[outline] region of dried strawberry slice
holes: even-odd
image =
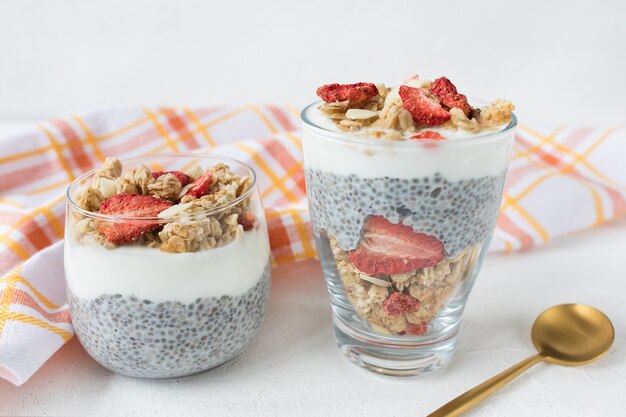
[[[411,136],[410,139],[428,139],[441,140],[446,139],[446,138],[437,132],[430,130],[425,130],[427,131],[423,131],[418,134]]]
[[[399,94],[403,104],[404,109],[408,111],[416,122],[421,125],[428,126],[436,126],[441,125],[449,121],[451,116],[448,111],[442,108],[437,98],[424,88],[416,88],[403,85],[399,87]]]
[[[253,229],[256,226],[257,222],[257,218],[255,214],[251,212],[247,211],[242,213],[238,216],[238,223],[242,225],[245,232]]]
[[[199,198],[207,194],[210,187],[213,181],[212,175],[212,171],[207,171],[204,175],[197,178],[193,182],[191,187],[184,195],[189,195],[194,197]]]
[[[155,180],[159,178],[161,176],[167,174],[172,174],[180,181],[181,185],[182,186],[186,186],[191,180],[191,178],[186,174],[180,171],[154,171],[156,172],[152,172],[152,176]]]
[[[370,99],[378,94],[378,90],[375,84],[360,82],[361,83],[349,84],[330,84],[321,86],[317,90],[317,94],[323,101],[328,103],[348,100],[352,103],[358,103]]]
[[[162,211],[170,207],[173,203],[151,196],[147,196],[132,194],[117,194],[102,202],[99,211],[100,214],[111,215],[115,215],[127,217],[155,217]],[[116,244],[121,244],[131,242],[137,239],[144,234],[159,227],[158,222],[146,221],[126,221],[96,220],[96,226],[97,230],[104,235],[109,242]]]
[[[419,268],[431,267],[440,263],[444,257],[444,245],[435,237],[421,233],[414,232],[412,227],[400,224],[394,224],[381,216],[372,216],[363,228],[358,248],[349,254],[349,259],[359,271],[368,274],[397,274],[409,272]]]
[[[388,314],[392,316],[399,316],[406,313],[410,313],[418,311],[420,307],[420,301],[416,298],[404,293],[400,292],[394,292],[383,304],[383,310]]]
[[[469,104],[466,96],[459,93],[454,85],[447,77],[441,77],[432,82],[430,87],[430,91],[434,96],[438,98],[441,103],[448,108],[459,108],[464,112],[466,116],[470,116],[473,110]]]
[[[412,324],[414,323],[407,322],[407,333],[412,335],[416,335],[420,336],[425,334],[427,331],[428,322],[424,321],[419,324]]]

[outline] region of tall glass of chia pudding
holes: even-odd
[[[249,345],[263,322],[268,299],[270,279],[270,253],[267,228],[254,173],[249,166],[226,157],[190,154],[153,156],[122,161],[108,157],[103,165],[75,180],[68,189],[65,246],[65,264],[67,292],[74,327],[81,344],[96,361],[112,371],[129,376],[152,378],[172,378],[194,374],[219,365],[235,357]]]
[[[381,374],[401,376],[418,375],[436,370],[449,361],[455,349],[462,313],[490,242],[497,217],[516,124],[513,104],[504,100],[495,100],[490,103],[467,99],[445,76],[432,81],[413,76],[396,89],[370,83],[324,85],[316,90],[322,101],[311,104],[302,111],[304,157],[307,191],[317,246],[331,300],[336,340],[340,350],[349,360],[362,367]]]

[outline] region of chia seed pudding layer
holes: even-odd
[[[440,174],[410,179],[384,177],[376,178],[365,178],[355,175],[341,175],[314,169],[306,169],[305,173],[310,211],[316,234],[322,229],[333,235],[341,249],[348,251],[356,248],[359,242],[363,225],[369,216],[382,216],[394,223],[401,223],[412,227],[414,231],[434,236],[444,244],[446,256],[453,257],[465,249],[483,242],[490,237],[494,227],[500,203],[506,170],[495,176],[486,176],[455,181],[450,181]]]
[[[92,357],[101,364],[112,371],[133,377],[170,378],[184,376],[210,369],[235,357],[245,349],[261,327],[266,310],[270,284],[270,261],[255,286],[238,296],[204,297],[187,304],[176,301],[154,302],[150,300],[118,294],[105,294],[93,299],[76,298],[69,289],[68,296],[74,326],[81,343]]]

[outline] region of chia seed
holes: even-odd
[[[247,347],[262,325],[267,306],[270,282],[270,266],[269,262],[255,286],[239,296],[204,297],[187,304],[174,301],[158,302],[117,294],[106,294],[93,299],[82,299],[67,291],[74,328],[81,343],[90,355],[103,366],[117,373],[136,377],[159,378],[172,378],[194,374],[219,365],[235,357]]]

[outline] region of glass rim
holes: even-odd
[[[211,160],[218,162],[231,163],[241,166],[248,171],[249,175],[252,180],[251,186],[240,196],[226,204],[216,207],[201,210],[190,215],[188,220],[194,220],[198,218],[205,218],[213,214],[222,212],[235,206],[251,196],[257,185],[257,177],[255,171],[249,164],[227,156],[212,154],[186,153],[171,153],[169,154],[157,154],[120,159],[121,164],[130,163],[135,163],[149,159],[169,158],[173,159],[178,158],[189,158]],[[86,210],[77,205],[73,199],[71,194],[80,183],[89,177],[94,175],[97,168],[93,168],[78,177],[71,182],[67,188],[66,193],[66,202],[71,208],[85,217],[113,222],[133,222],[140,223],[145,222],[166,224],[174,221],[178,221],[177,216],[169,218],[151,217],[138,217],[119,215],[108,215]]]
[[[499,140],[501,136],[511,131],[517,126],[518,120],[515,113],[511,113],[511,121],[501,130],[493,131],[461,138],[446,140],[423,139],[418,141],[410,140],[388,140],[364,136],[362,137],[356,137],[347,132],[339,132],[328,129],[313,122],[307,115],[310,109],[323,103],[324,102],[320,100],[312,103],[303,108],[300,114],[300,118],[305,128],[313,132],[321,135],[330,140],[338,140],[344,143],[349,143],[362,146],[404,148],[409,149],[413,149],[425,146],[427,147],[434,143],[440,146],[470,146]],[[468,97],[472,103],[479,104],[488,104],[488,101],[477,99],[472,97]]]

